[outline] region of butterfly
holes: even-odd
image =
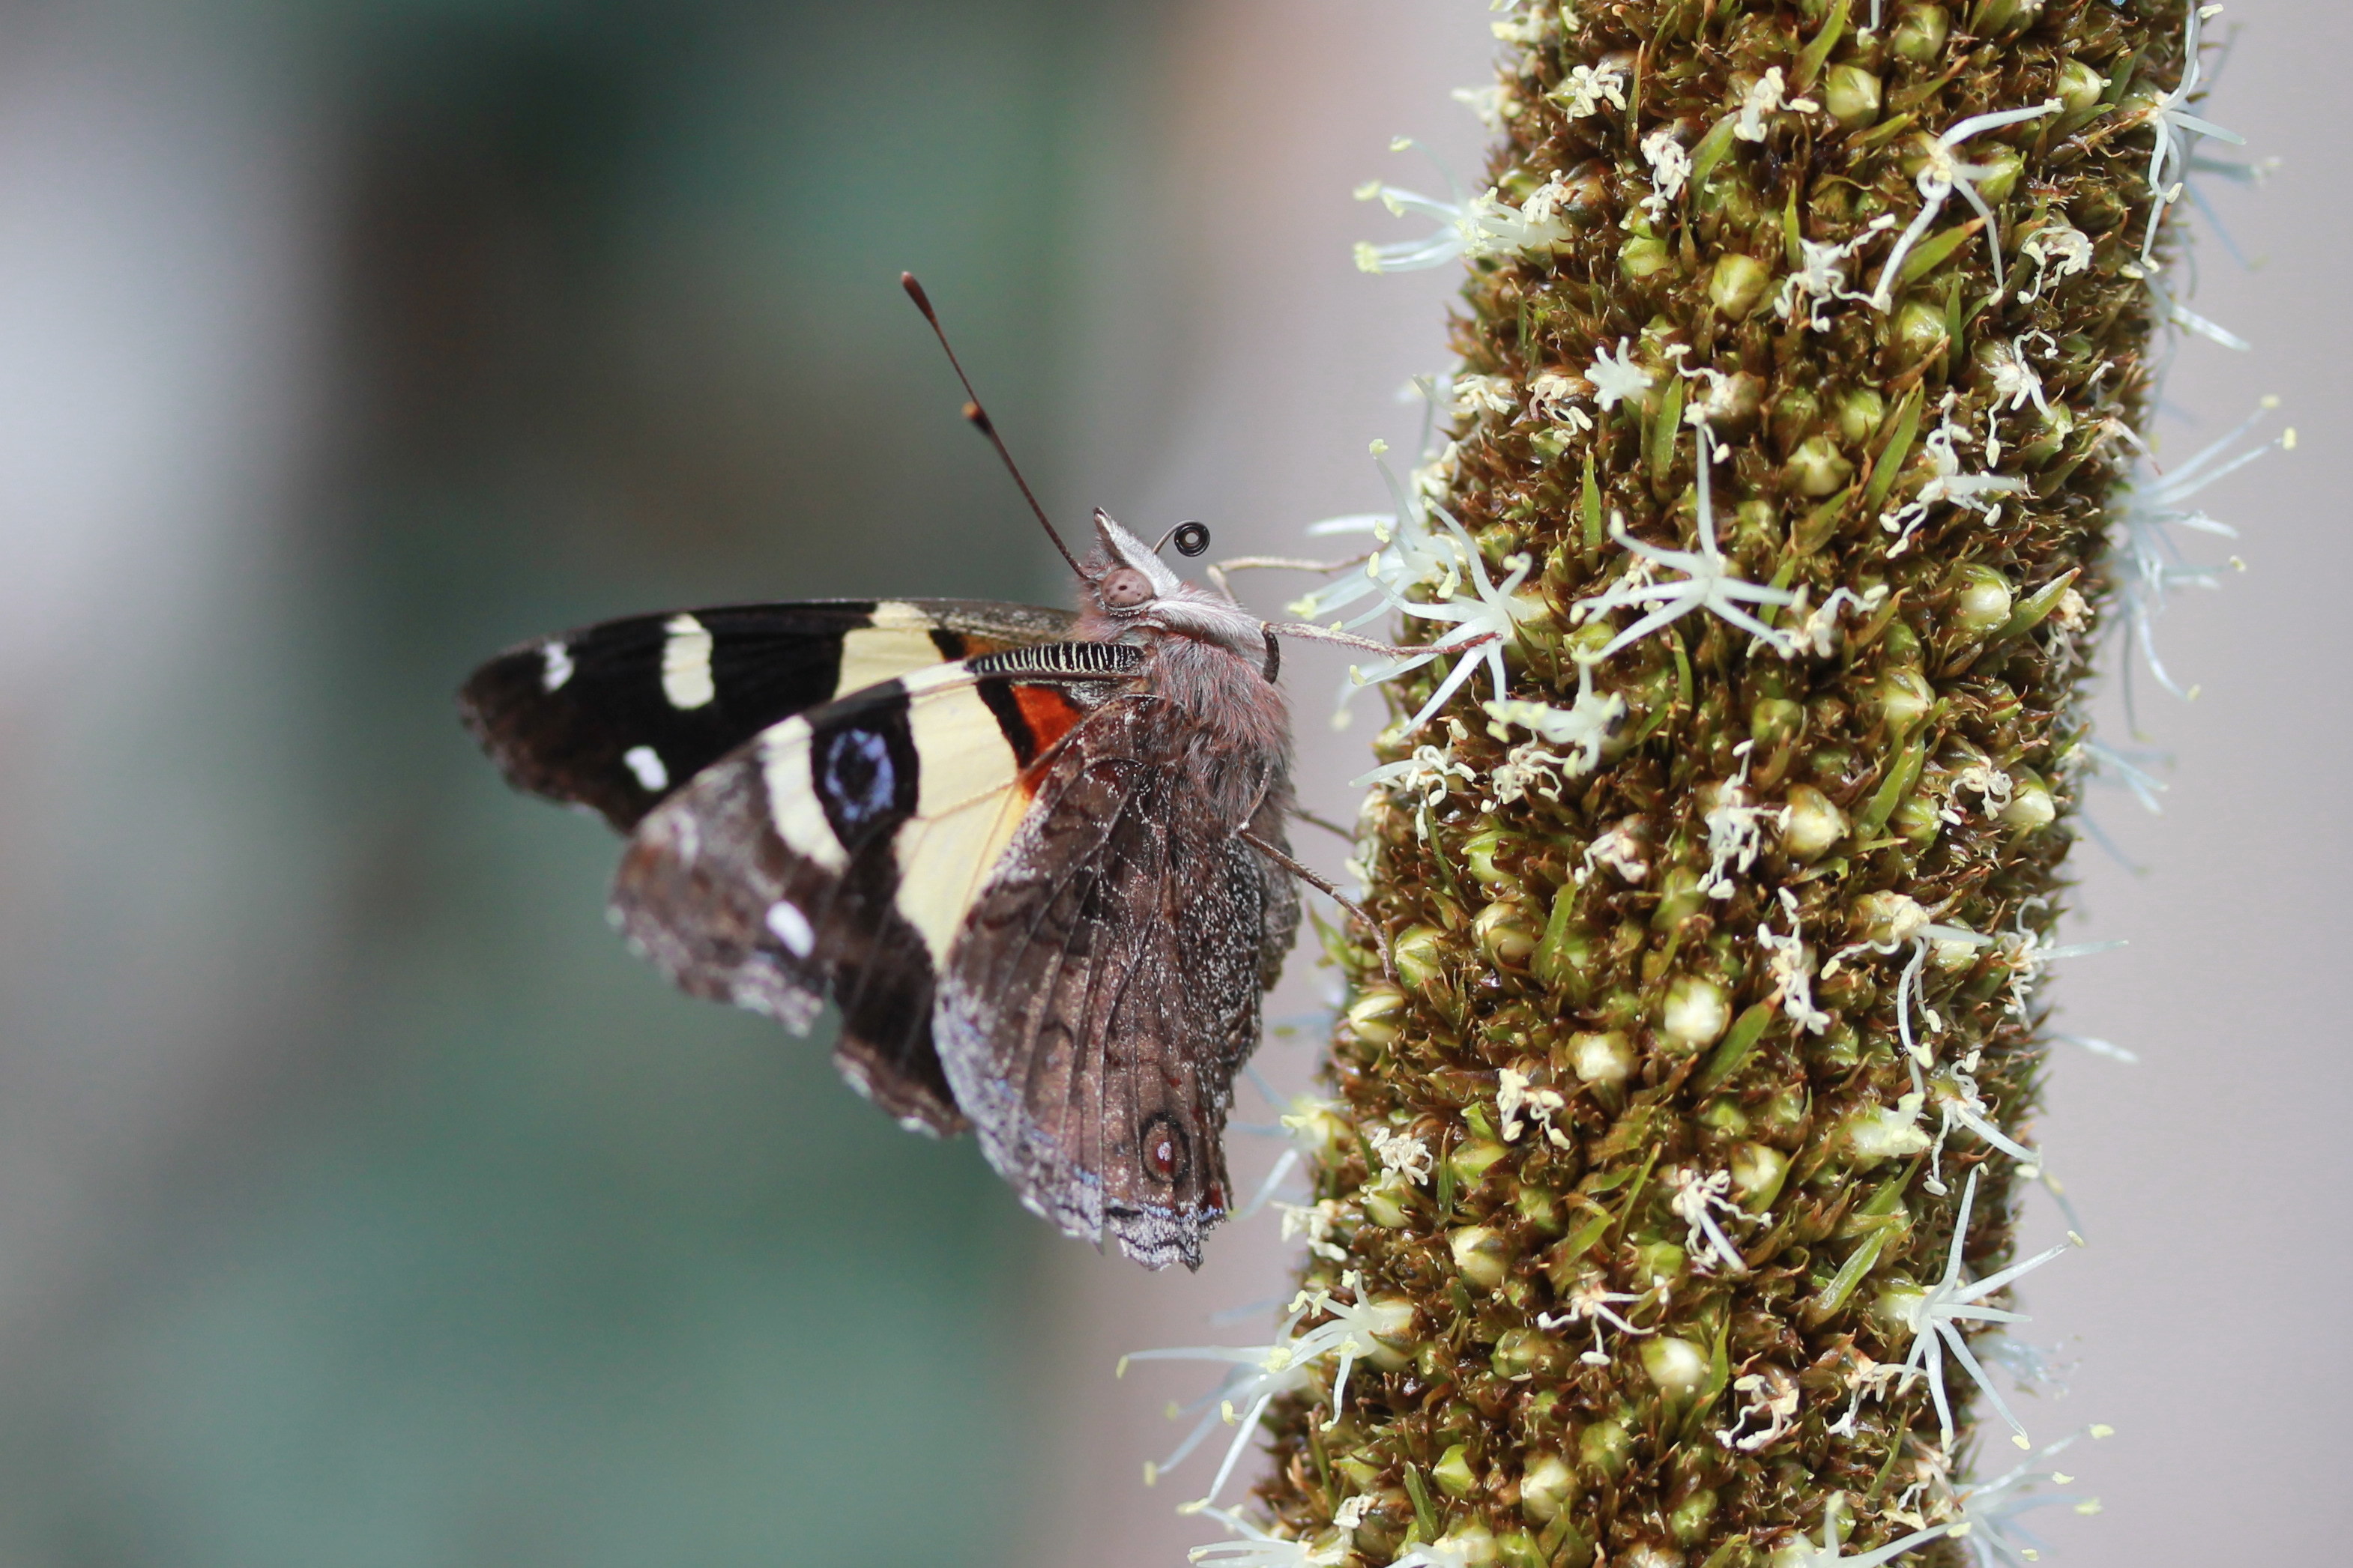
[[[1080,584],[1079,612],[971,601],[896,600],[754,604],[628,617],[515,646],[480,667],[459,693],[464,721],[517,788],[597,812],[627,837],[610,910],[628,939],[686,992],[763,1012],[802,1034],[830,998],[841,1015],[834,1061],[849,1084],[911,1129],[944,1136],[968,1130],[1025,1205],[1072,1236],[1112,1242],[1145,1267],[1199,1266],[1202,1237],[1232,1206],[1222,1139],[1236,1074],[1260,1038],[1261,994],[1275,984],[1300,922],[1299,880],[1333,891],[1289,853],[1292,749],[1278,635],[1399,651],[1318,626],[1261,621],[1226,593],[1185,583],[1143,539],[1097,510],[1091,554],[1075,558],[1035,500],[958,364],[968,418],[989,437]],[[1208,531],[1188,521],[1159,542],[1198,556]],[[940,325],[918,284],[902,280],[937,333]]]

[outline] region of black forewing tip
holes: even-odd
[[[630,783],[619,768],[610,740],[584,723],[575,703],[552,697],[545,688],[543,647],[535,643],[504,652],[477,668],[457,693],[460,721],[511,786],[522,793],[587,806],[601,815],[617,832],[629,833],[659,796]]]

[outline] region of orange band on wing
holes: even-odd
[[[1050,749],[1078,723],[1083,713],[1060,687],[1040,684],[1023,684],[1013,687],[1013,696],[1029,735],[1029,749],[1020,757],[1024,766]]]
[[[1018,768],[1025,771],[1048,752],[1078,724],[1084,712],[1058,685],[1028,682],[991,677],[979,681],[978,693],[997,719],[998,729],[1013,753]]]

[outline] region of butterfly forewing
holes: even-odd
[[[518,646],[480,666],[460,693],[467,724],[517,788],[595,809],[626,833],[653,806],[711,764],[779,721],[913,670],[1065,637],[1073,618],[1060,610],[966,601],[884,600],[736,605],[620,619]]]

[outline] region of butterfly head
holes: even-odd
[[[1099,510],[1093,517],[1098,547],[1082,567],[1093,617],[1114,636],[1129,630],[1151,628],[1216,645],[1251,658],[1262,657],[1266,638],[1265,623],[1229,598],[1184,582],[1158,556],[1152,547]]]

